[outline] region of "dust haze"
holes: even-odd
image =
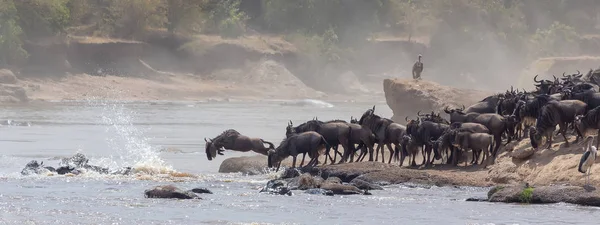
[[[68,11],[53,11],[58,6],[15,1],[15,8],[0,9],[16,13],[10,26],[19,26],[23,34],[2,32],[3,36],[18,38],[22,42],[0,42],[4,46],[20,51],[7,51],[0,59],[3,76],[14,76],[23,90],[10,92],[11,101],[80,99],[91,97],[142,100],[194,100],[211,98],[290,99],[307,98],[383,102],[382,82],[386,78],[412,78],[411,69],[419,54],[423,55],[423,79],[454,87],[495,91],[507,90],[512,85],[519,88],[530,88],[533,75],[545,77],[598,68],[600,61],[596,53],[600,51],[600,25],[599,2],[591,0],[571,1],[556,0],[432,1],[387,0],[367,1],[334,1],[235,0],[217,1],[159,0],[140,3],[136,0],[113,2],[109,10],[95,0],[59,3]],[[48,11],[48,18],[37,18],[31,12]],[[54,23],[53,17],[63,18],[61,13],[69,12],[61,23]]]

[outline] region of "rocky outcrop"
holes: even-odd
[[[384,79],[383,86],[387,104],[392,110],[394,114],[391,119],[395,121],[404,121],[406,116],[413,117],[420,111],[424,113],[433,111],[440,112],[442,116],[447,117],[447,115],[442,111],[445,106],[454,107],[459,107],[463,105],[468,106],[477,102],[492,94],[488,92],[475,90],[461,89],[440,85],[434,82],[424,80],[400,79]]]
[[[16,103],[29,101],[29,99],[24,88],[18,85],[18,80],[11,70],[4,69],[0,69],[0,102]]]
[[[587,186],[586,187],[557,185],[553,186],[539,186],[533,187],[526,185],[513,185],[511,186],[496,186],[491,189],[488,194],[488,201],[493,202],[516,203],[544,204],[553,203],[568,203],[587,206],[600,206],[600,192],[595,188]]]

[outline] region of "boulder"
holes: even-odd
[[[24,88],[20,86],[11,84],[0,84],[0,102],[8,102],[12,103],[27,102],[29,101],[29,99]]]
[[[376,184],[371,183],[363,180],[359,178],[355,178],[349,183],[362,190],[382,190],[384,189],[380,186]]]
[[[240,173],[248,175],[254,175],[263,174],[267,172],[267,157],[262,155],[257,155],[253,156],[249,156],[233,157],[225,159],[221,164],[219,168],[219,173]],[[282,167],[289,167],[291,164],[289,159],[285,159],[281,164]]]
[[[150,198],[165,198],[186,199],[202,199],[193,192],[191,191],[185,191],[178,188],[172,185],[165,185],[163,186],[157,186],[151,189],[146,190],[145,193],[145,197]]]
[[[199,194],[213,194],[212,191],[211,191],[206,188],[194,188],[190,190],[193,192]]]
[[[491,189],[488,195],[488,201],[493,202],[516,203],[544,204],[561,202],[587,206],[600,206],[600,192],[595,188],[587,186],[583,187],[577,186],[557,185],[549,186],[539,186],[531,187],[527,185],[511,185],[509,186],[497,186]]]
[[[5,69],[0,69],[0,84],[15,84],[17,83],[17,79],[13,72],[11,70]]]
[[[393,116],[391,119],[397,122],[404,121],[405,117],[414,117],[418,111],[427,112],[435,111],[438,112],[442,111],[446,106],[453,107],[469,106],[479,101],[492,94],[484,91],[461,89],[442,85],[426,80],[420,80],[416,81],[412,79],[385,79],[383,85],[386,101],[388,105],[393,111]],[[444,112],[440,115],[447,117]]]

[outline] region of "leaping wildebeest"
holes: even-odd
[[[275,165],[277,165],[277,171],[278,171],[282,161],[289,156],[293,157],[292,167],[295,167],[297,155],[302,153],[303,157],[300,166],[302,166],[304,162],[304,157],[307,153],[311,159],[307,166],[314,166],[318,164],[318,158],[324,148],[330,147],[324,137],[318,133],[313,131],[309,131],[305,132],[292,134],[284,139],[277,148],[268,152],[268,167],[271,168]]]
[[[260,154],[264,155],[268,154],[269,149],[275,149],[273,143],[264,140],[260,138],[254,138],[246,136],[241,134],[237,131],[233,129],[226,130],[216,137],[212,139],[205,139],[206,145],[205,149],[208,160],[211,160],[216,157],[217,154],[222,155],[224,150],[230,150],[244,152],[253,151]],[[264,147],[266,143],[269,147]]]

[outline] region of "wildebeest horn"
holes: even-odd
[[[293,123],[290,119],[289,124],[292,125],[293,125]]]
[[[375,109],[375,105],[373,105],[372,109],[372,113],[374,113]]]
[[[420,113],[420,109],[417,113],[418,116],[422,116]]]
[[[576,74],[579,75],[581,74],[579,70],[575,70],[579,73]]]
[[[562,76],[565,77],[569,77],[565,75],[565,72],[563,72]]]
[[[444,111],[449,114],[450,112],[447,105],[446,107],[445,105]]]
[[[466,106],[462,105],[462,110],[465,110],[465,107]]]
[[[406,122],[410,121],[408,120],[408,116],[406,116],[405,119]]]
[[[207,138],[204,138],[205,142],[208,142]]]
[[[538,75],[537,75],[535,76],[534,77],[534,82],[539,83],[540,83],[542,82],[537,80]]]

